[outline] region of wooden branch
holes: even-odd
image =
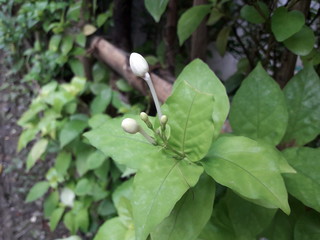
[[[139,91],[144,95],[148,95],[147,86],[144,80],[135,76],[132,72],[129,65],[129,54],[114,46],[114,45],[100,37],[95,37],[91,42],[89,52],[91,52],[98,58],[102,61],[109,66],[126,80],[127,80],[129,84]],[[172,84],[168,82],[164,79],[153,73],[150,73],[157,94],[160,101],[163,102],[166,100],[171,93],[172,88]]]

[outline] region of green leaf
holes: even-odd
[[[157,147],[149,143],[142,135],[138,133],[134,135],[127,133],[121,128],[121,124],[122,120],[129,116],[126,116],[122,118],[115,118],[108,121],[100,127],[88,132],[84,134],[92,145],[101,151],[107,156],[111,156],[110,157],[119,164],[123,164],[130,168],[137,169],[144,165],[148,162],[158,157],[160,153],[159,154],[160,147]],[[140,126],[144,126],[145,124],[139,117],[135,117]]]
[[[37,182],[30,190],[26,198],[26,203],[34,201],[41,197],[48,191],[50,184],[46,181],[39,181],[41,182]]]
[[[201,167],[189,162],[182,160],[178,161],[163,154],[155,159],[137,173],[134,179],[134,192],[132,204],[135,228],[136,232],[136,240],[145,240],[150,232],[170,214],[176,203],[188,189],[196,184],[203,170]]]
[[[85,121],[82,119],[75,119],[68,121],[63,127],[59,135],[60,147],[62,148],[72,141],[73,140],[82,133],[82,132],[87,126],[87,121]]]
[[[46,150],[48,144],[48,140],[44,138],[43,138],[34,144],[31,150],[28,155],[26,165],[27,172],[28,171],[33,167],[36,162],[42,155]]]
[[[245,19],[247,21],[254,24],[260,24],[265,22],[269,15],[269,11],[268,7],[264,2],[260,1],[257,1],[259,2],[253,3],[257,5],[256,6],[246,5],[243,6],[240,12],[241,17]]]
[[[24,148],[25,148],[30,141],[34,139],[39,130],[40,129],[34,128],[24,129],[23,131],[19,137],[17,149],[18,153],[19,152]]]
[[[53,212],[56,208],[59,202],[59,195],[58,191],[53,191],[46,199],[44,202],[44,216],[49,219]]]
[[[60,207],[60,208],[55,209],[50,217],[50,230],[53,231],[57,228],[56,227],[61,219],[61,218],[63,214],[65,209]]]
[[[290,214],[290,209],[288,203],[288,197],[284,182],[281,176],[277,162],[277,159],[274,159],[274,155],[269,153],[269,150],[266,150],[264,146],[255,141],[248,138],[242,137],[226,136],[228,137],[222,137],[214,142],[208,154],[208,158],[203,164],[206,172],[219,183],[230,188],[238,194],[255,203],[268,208],[281,208],[285,213]]]
[[[188,240],[194,240],[200,233],[210,218],[212,211],[213,204],[215,193],[215,184],[213,180],[208,176],[205,173],[200,179],[196,186],[188,191],[179,201],[175,206],[171,213],[151,234],[153,240],[164,240],[162,239],[171,240],[179,239]]]
[[[291,165],[296,169],[297,173],[295,174],[285,174],[284,177],[287,188],[289,193],[291,194],[307,206],[312,208],[320,212],[320,174],[319,176],[320,168],[320,149],[315,149],[305,147],[301,148],[292,148],[286,149],[283,153],[286,158]]]
[[[202,60],[196,59],[187,65],[180,74],[175,83],[173,87],[174,90],[181,82],[186,81],[190,85],[197,89],[198,91],[203,92],[214,95],[214,106],[213,111],[212,118],[214,122],[214,130],[213,139],[215,139],[220,133],[222,127],[226,119],[229,112],[229,100],[224,86],[221,82],[208,66]]]
[[[75,234],[77,231],[79,227],[77,224],[76,219],[76,218],[75,214],[71,211],[68,212],[64,215],[63,222],[66,227],[71,233],[71,234]]]
[[[169,123],[171,130],[171,135],[169,139],[169,145],[181,153],[187,156],[190,161],[198,161],[204,157],[210,147],[214,129],[212,118],[212,115],[214,103],[213,96],[199,91],[185,81],[183,81],[177,86],[172,94],[168,99],[162,110],[169,118]]]
[[[277,41],[281,42],[287,39],[299,31],[300,31],[303,26],[305,22],[305,19],[303,13],[299,11],[295,10],[288,12],[288,10],[284,7],[280,7],[275,10],[275,11],[271,19],[271,28],[274,35]]]
[[[170,0],[161,0],[157,1],[151,0],[144,0],[145,6],[148,11],[152,16],[156,22],[159,22],[160,19],[162,14],[163,14],[166,8],[169,1]]]
[[[208,19],[207,24],[209,26],[213,25],[221,19],[224,15],[224,13],[222,13],[219,9],[215,8],[213,8],[210,13],[210,15]]]
[[[107,158],[105,154],[104,154],[100,151],[95,151],[94,153],[90,154],[87,160],[87,169],[91,170],[94,169],[99,168],[103,163],[106,159]]]
[[[178,22],[177,31],[180,47],[184,42],[185,40],[191,36],[191,35],[196,29],[200,24],[205,17],[207,15],[210,13],[211,5],[198,5],[192,7],[183,13]]]
[[[57,52],[58,49],[61,41],[62,37],[61,35],[53,35],[50,39],[49,46],[49,50],[55,52]]]
[[[298,220],[295,226],[294,233],[294,239],[297,240],[319,240],[320,238],[320,214],[312,211],[308,212]]]
[[[301,146],[313,140],[320,132],[320,93],[320,81],[319,77],[312,66],[307,66],[293,77],[289,82],[284,89],[284,93],[286,98],[289,115],[289,120],[287,130],[282,142],[285,143],[294,143],[297,145]]]
[[[110,120],[110,116],[109,116],[105,114],[97,114],[93,116],[89,119],[88,123],[89,125],[89,126],[93,129],[97,128],[104,124],[106,122]]]
[[[310,27],[304,26],[303,26],[301,30],[283,42],[286,47],[292,52],[297,55],[301,56],[305,56],[309,54],[313,49],[316,39],[313,31]]]
[[[67,55],[69,53],[73,46],[73,37],[70,35],[65,36],[62,40],[61,49],[61,51],[63,55]]]
[[[225,54],[228,41],[229,35],[230,35],[231,27],[229,26],[224,26],[219,32],[216,41],[216,47],[218,51],[221,56],[225,56],[223,55]]]
[[[55,164],[54,166],[58,173],[63,176],[65,175],[70,165],[72,159],[71,154],[63,151],[59,153],[56,159]]]
[[[91,193],[92,189],[92,183],[86,178],[81,179],[79,182],[78,181],[75,189],[75,194],[79,196],[83,196]]]
[[[238,196],[230,191],[228,191],[225,201],[226,201],[228,211],[228,215],[230,218],[232,227],[236,235],[239,236],[239,239],[247,240],[248,239],[255,239],[256,235],[263,231],[271,222],[276,212],[276,209],[268,209],[249,202]]]
[[[90,104],[90,108],[92,115],[97,114],[105,112],[106,109],[110,103],[112,98],[112,91],[110,87],[106,87],[96,96]]]
[[[119,217],[115,217],[107,221],[99,228],[98,232],[94,238],[93,240],[135,240],[135,238],[133,226],[126,226],[124,225]]]
[[[88,209],[84,208],[80,209],[82,210],[77,211],[76,216],[75,215],[77,224],[79,227],[83,232],[87,232],[88,231],[89,223],[89,218]]]
[[[263,140],[271,144],[276,145],[281,141],[285,133],[288,122],[288,113],[285,98],[279,86],[268,74],[259,63],[256,67],[242,83],[239,89],[233,99],[230,112],[230,123],[234,132],[237,134],[246,136],[255,140]]]

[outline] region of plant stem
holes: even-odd
[[[159,119],[159,121],[162,116],[162,114],[159,101],[155,90],[152,82],[150,74],[147,72],[143,78],[144,78],[144,79],[147,83],[149,87],[155,104]]]

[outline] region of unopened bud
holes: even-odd
[[[161,116],[160,121],[161,125],[166,125],[167,121],[168,123],[168,117],[166,115],[162,115],[164,116]]]
[[[126,133],[134,134],[140,131],[140,127],[136,121],[134,119],[130,118],[126,118],[122,121],[121,125],[124,131],[128,132]]]
[[[140,77],[144,77],[147,72],[149,71],[149,67],[147,62],[143,56],[137,53],[131,53],[129,60],[130,66],[132,71],[136,76]]]
[[[149,121],[148,115],[144,112],[141,112],[140,115],[141,120],[143,120],[145,122]]]

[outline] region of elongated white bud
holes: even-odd
[[[168,121],[168,117],[166,115],[162,115],[160,119],[160,123],[163,125],[167,125],[166,124]]]
[[[131,134],[134,134],[140,131],[140,127],[136,121],[134,119],[130,118],[125,118],[122,122],[122,124],[121,125],[124,131]]]
[[[149,121],[148,115],[144,112],[141,112],[140,114],[140,118],[145,122]]]
[[[149,71],[149,67],[147,62],[143,56],[137,53],[131,53],[129,60],[130,66],[132,71],[136,76],[140,77],[144,77],[147,72]]]

